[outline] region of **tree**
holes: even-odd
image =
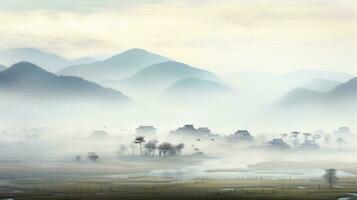
[[[117,154],[120,156],[124,156],[125,151],[126,153],[127,147],[124,145],[120,145],[117,151]]]
[[[167,142],[164,142],[160,144],[158,148],[160,151],[161,152],[165,155],[163,156],[166,156],[166,152],[168,152],[171,148],[172,150],[172,144],[171,144]],[[161,153],[160,154],[161,156]]]
[[[155,150],[157,147],[157,145],[158,141],[156,140],[151,140],[147,142],[144,147],[146,148],[149,153],[150,154],[154,155],[155,154]]]
[[[325,172],[325,175],[323,176],[326,181],[328,182],[330,189],[332,189],[337,180],[336,174],[336,170],[331,168],[329,170],[328,168]]]
[[[140,148],[140,156],[142,156],[142,143],[146,142],[145,141],[144,137],[142,136],[138,136],[134,139],[134,143],[137,144],[139,144]]]
[[[182,150],[183,149],[185,145],[183,143],[179,143],[176,147],[178,153],[181,154]]]
[[[307,142],[309,137],[310,135],[311,137],[311,133],[303,133],[303,134],[305,138],[304,142]]]
[[[313,138],[313,142],[314,140],[315,142],[321,138],[322,137],[318,134],[314,134],[312,138]]]
[[[284,133],[279,135],[281,136],[281,139],[285,140],[288,136],[288,134]]]
[[[340,151],[342,147],[342,146],[345,142],[345,141],[342,137],[338,137],[340,138],[337,138],[336,143],[338,144],[339,148]]]
[[[293,131],[292,133],[291,131],[291,136],[293,139],[293,145],[298,146],[298,135],[301,133],[297,131]]]

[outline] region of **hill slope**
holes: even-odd
[[[335,87],[331,90],[326,92],[319,92],[301,88],[296,89],[292,91],[279,100],[280,105],[288,106],[303,105],[303,104],[308,105],[315,104],[334,103],[338,103],[341,105],[354,102],[357,100],[357,78],[352,78],[352,79]]]
[[[120,80],[128,77],[132,75],[143,68],[151,65],[169,60],[168,58],[152,53],[142,49],[130,49],[126,51],[105,60],[96,62],[90,64],[82,65],[76,65],[70,66],[58,72],[59,74],[66,75],[70,75],[79,76],[91,80],[96,80],[100,81],[107,80]]]
[[[231,89],[217,82],[195,78],[185,78],[187,79],[182,79],[176,82],[170,86],[165,90],[163,94],[166,96],[181,97],[190,96],[194,96],[203,97],[203,98],[208,95],[219,95],[228,93],[233,91]]]
[[[326,92],[333,89],[335,87],[342,83],[341,82],[328,80],[324,79],[313,79],[303,84],[301,87],[308,89],[309,89],[322,92]]]
[[[0,71],[4,71],[6,68],[4,65],[0,65]]]
[[[30,62],[43,67],[45,69],[52,72],[55,72],[70,64],[70,61],[62,57],[55,54],[52,54],[41,51],[36,49],[30,48],[19,48],[15,49],[11,49],[0,53],[0,63],[4,64],[8,66],[9,66],[15,63],[23,61]]]
[[[124,88],[127,90],[133,90],[142,92],[147,93],[160,93],[162,92],[171,85],[175,83],[176,81],[187,78],[196,78],[215,81],[220,81],[216,75],[211,72],[190,66],[183,63],[176,62],[172,61],[168,61],[152,65],[148,67],[141,70],[131,77],[122,81],[117,82],[120,88]]]
[[[59,76],[46,71],[31,63],[25,62],[20,62],[12,66],[4,71],[0,72],[0,94],[13,95],[17,95],[35,98],[47,99],[68,98],[82,98],[88,100],[95,100],[100,99],[104,100],[125,101],[130,100],[120,92],[110,89],[104,88],[92,82],[87,81],[77,77]]]

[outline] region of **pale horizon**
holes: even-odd
[[[352,1],[266,1],[262,3],[258,1],[215,1],[142,1],[133,3],[129,1],[79,1],[74,5],[68,1],[54,2],[49,2],[38,0],[30,0],[25,3],[17,3],[6,0],[0,3],[0,19],[2,36],[0,40],[0,49],[31,47],[58,54],[69,59],[84,57],[104,58],[131,48],[142,48],[174,59],[195,66],[210,70],[220,75],[235,73],[242,71],[257,71],[278,74],[296,70],[308,69],[336,71],[344,72],[353,74],[357,73],[355,66],[357,59],[354,54],[357,49],[357,27],[356,2]]]

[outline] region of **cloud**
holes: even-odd
[[[338,1],[326,0],[307,1],[271,0],[265,1],[249,0],[227,0],[191,1],[187,0],[179,1],[174,0],[164,1],[157,0],[145,1],[78,0],[75,4],[68,0],[57,1],[28,0],[27,3],[4,0],[0,2],[0,49],[28,46],[37,47],[61,54],[71,58],[90,55],[109,55],[133,47],[145,48],[194,65],[203,66],[220,73],[231,72],[249,69],[280,72],[295,69],[312,67],[317,68],[332,69],[339,65],[343,70],[352,71],[356,59],[351,52],[356,51],[357,20],[356,11],[357,6],[355,1]]]

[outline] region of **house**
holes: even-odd
[[[281,149],[281,150],[285,149],[289,149],[290,147],[283,139],[279,138],[276,138],[272,140],[273,141],[268,142],[267,146],[274,149]]]
[[[175,134],[188,135],[200,137],[211,136],[209,137],[217,136],[213,134],[212,134],[210,129],[206,127],[199,127],[197,130],[192,124],[188,124],[181,127],[179,128],[174,131],[171,131],[171,133]]]
[[[235,141],[244,141],[249,142],[254,140],[254,137],[246,130],[238,130],[233,134],[228,136],[228,139],[232,141],[232,140]]]
[[[88,160],[93,161],[98,161],[96,160],[100,157],[94,152],[88,152],[87,156]]]
[[[299,146],[300,149],[304,149],[309,150],[318,149],[320,148],[319,143],[318,145],[315,141],[311,140],[308,140],[306,141]]]
[[[108,136],[108,132],[104,130],[96,130],[92,132],[91,135],[93,137],[104,137]]]
[[[136,134],[141,135],[153,135],[157,133],[157,129],[155,127],[151,126],[138,126],[140,127],[136,128]]]

